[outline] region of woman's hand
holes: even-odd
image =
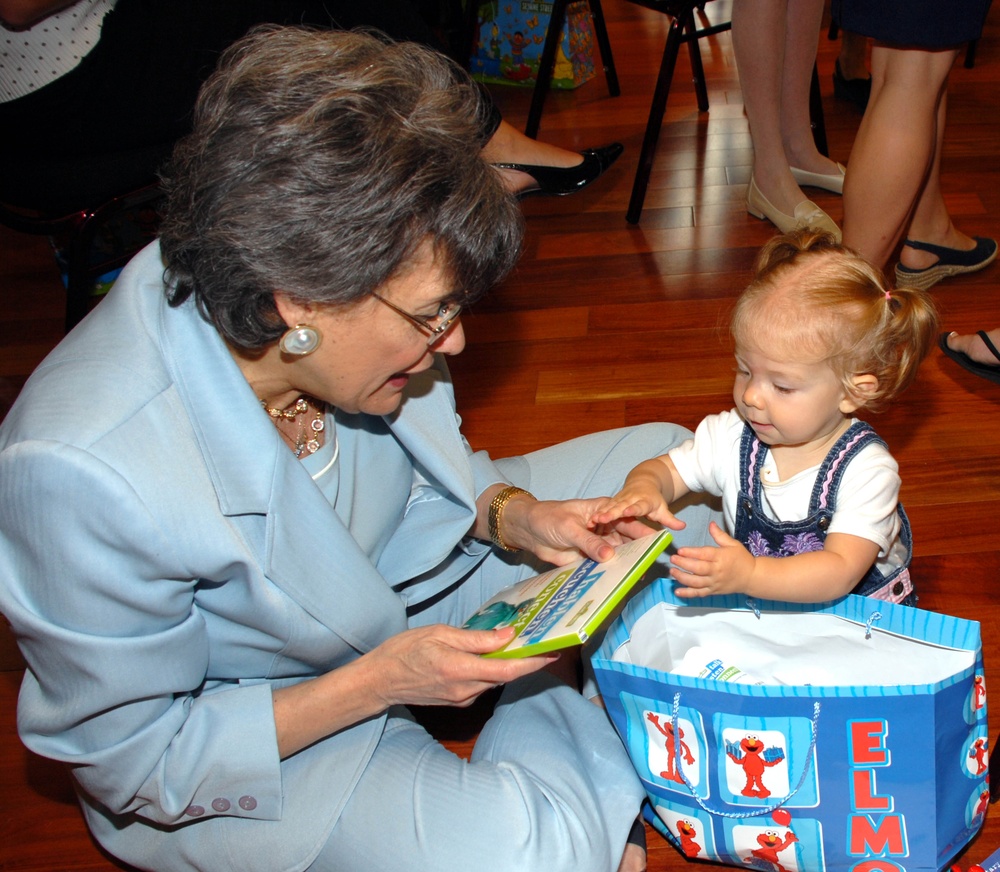
[[[509,659],[485,658],[480,655],[500,649],[514,637],[514,630],[509,627],[492,630],[469,630],[438,624],[405,631],[388,639],[367,655],[375,692],[386,707],[396,704],[468,706],[485,691],[541,669],[559,659],[558,654]]]
[[[434,625],[407,630],[391,637],[355,661],[312,679],[275,690],[272,695],[279,754],[284,758],[332,734],[380,714],[393,704],[469,706],[482,692],[544,668],[559,659],[558,654],[506,659],[484,658],[479,655],[501,649],[515,635],[511,627],[494,630],[466,630],[444,625]]]
[[[505,541],[517,547],[531,552],[541,560],[560,566],[579,559],[581,555],[600,562],[612,558],[616,546],[626,541],[650,535],[653,531],[648,524],[631,517],[618,518],[607,524],[593,526],[590,521],[607,498],[583,499],[560,501],[537,501],[524,497],[512,499],[506,504],[502,518]]]

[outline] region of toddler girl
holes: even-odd
[[[691,491],[721,495],[728,534],[713,523],[711,532],[717,547],[683,547],[672,558],[671,577],[681,585],[677,594],[687,597],[732,593],[785,601],[823,602],[852,592],[912,605],[916,600],[908,570],[911,554],[910,526],[898,498],[900,480],[896,461],[870,426],[854,417],[856,410],[880,411],[913,381],[919,364],[934,342],[937,318],[929,296],[916,289],[887,290],[880,271],[821,231],[806,230],[775,238],[760,251],[753,281],[736,303],[730,327],[735,343],[734,409],[703,419],[693,438],[663,456],[642,462],[629,473],[622,489],[591,518],[594,527],[620,517],[643,517],[675,530],[685,526],[669,511],[672,502]]]

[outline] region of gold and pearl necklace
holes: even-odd
[[[313,454],[321,447],[325,425],[325,404],[301,396],[288,407],[281,409],[269,406],[264,398],[260,400],[262,407],[274,422],[280,434],[293,450],[297,459],[305,453]],[[283,430],[281,426],[284,421],[297,424],[297,430],[294,438]],[[298,421],[299,416],[309,412],[311,402],[315,409],[315,413],[312,419],[307,422],[306,418]]]

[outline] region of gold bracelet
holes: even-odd
[[[504,540],[500,530],[501,514],[508,501],[515,496],[522,495],[529,496],[532,500],[537,499],[524,489],[514,486],[507,486],[499,491],[490,502],[488,513],[488,530],[491,541],[498,547],[504,551],[513,552],[520,550],[509,546]]]

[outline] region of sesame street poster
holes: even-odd
[[[474,78],[483,82],[534,87],[552,8],[552,4],[533,0],[492,0],[479,5],[477,35],[470,66]],[[595,77],[595,37],[588,4],[583,0],[569,4],[560,42],[557,50],[551,85],[555,88],[573,89]]]

